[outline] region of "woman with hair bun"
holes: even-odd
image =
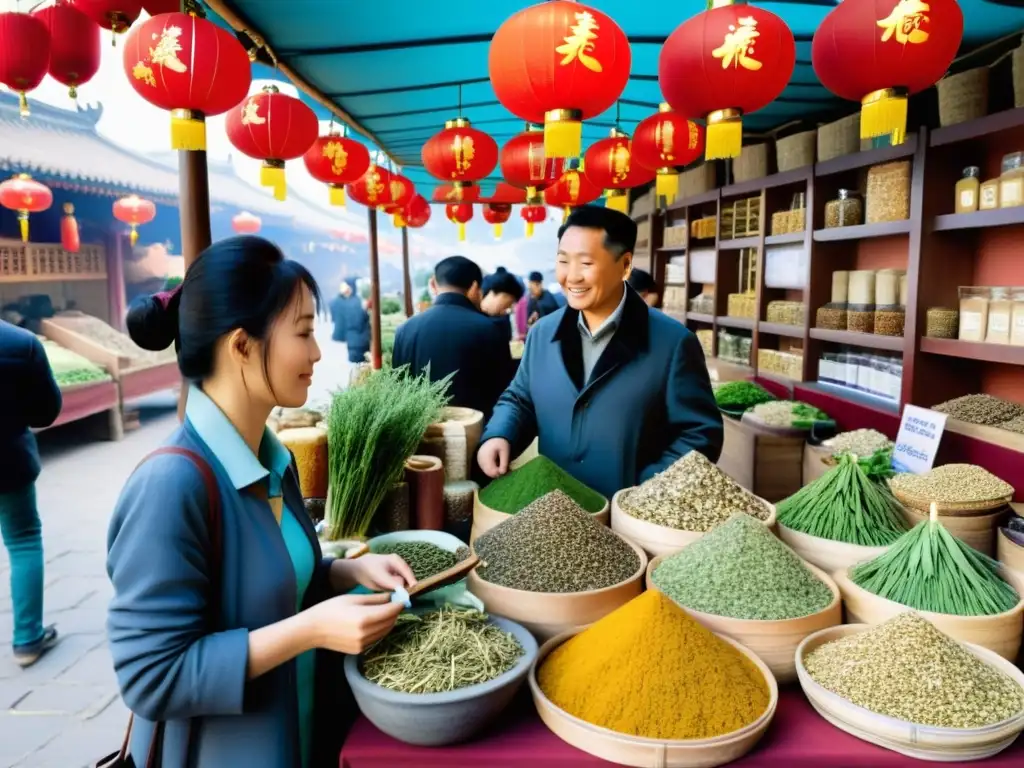
[[[200,254],[177,289],[135,301],[128,314],[129,334],[144,349],[163,349],[175,343],[181,372],[189,386],[185,419],[163,447],[142,461],[121,492],[108,533],[108,571],[115,590],[108,617],[108,635],[121,693],[134,718],[129,747],[135,765],[189,766],[193,768],[313,766],[337,759],[342,721],[329,696],[343,683],[327,667],[338,663],[334,653],[357,654],[390,631],[402,607],[386,594],[345,595],[358,584],[379,592],[413,585],[412,571],[399,557],[367,555],[356,560],[323,560],[315,532],[304,508],[290,453],[264,425],[272,408],[303,406],[320,352],[312,332],[320,294],[310,273],[263,238],[243,236],[217,242]]]

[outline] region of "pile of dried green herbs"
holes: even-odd
[[[559,490],[565,493],[587,512],[596,513],[602,510],[607,503],[604,497],[575,478],[545,456],[537,456],[522,466],[493,481],[480,491],[479,498],[481,502],[492,509],[509,514],[517,513],[528,505],[552,491]]]
[[[364,677],[371,682],[393,691],[421,694],[448,692],[490,681],[510,670],[524,654],[523,648],[514,636],[488,621],[487,613],[446,605],[436,611],[420,615],[408,613],[400,615],[392,632],[365,653],[360,666]]]
[[[452,552],[430,542],[424,541],[401,541],[379,544],[372,544],[371,548],[374,553],[383,555],[395,554],[402,558],[411,568],[417,581],[421,581],[429,577],[453,567],[470,554],[468,547],[460,547],[457,551]]]
[[[450,377],[433,383],[425,376],[413,376],[404,368],[376,370],[362,383],[334,395],[327,416],[329,455],[329,486],[325,536],[329,540],[366,535],[377,509],[392,487],[402,476],[406,459],[416,450],[428,426],[438,420],[446,403]]]
[[[744,411],[757,405],[776,400],[775,396],[759,385],[753,382],[740,380],[723,383],[714,390],[716,403],[720,409],[732,412]]]

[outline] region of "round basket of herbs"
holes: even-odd
[[[917,611],[942,631],[959,641],[973,643],[1011,660],[1017,659],[1024,630],[1024,581],[993,559],[975,550],[950,534],[934,510],[929,517],[905,534],[881,556],[833,574],[842,594],[849,621],[878,625],[909,609]]]
[[[1014,493],[1013,486],[979,466],[970,464],[948,464],[934,468],[923,474],[902,473],[894,476],[889,482],[893,493],[905,506],[927,512],[932,504],[936,504],[941,515],[971,515],[1003,507],[1012,500]]]
[[[420,746],[440,746],[465,741],[481,731],[503,711],[518,691],[537,655],[538,645],[528,630],[514,622],[473,610],[446,605],[438,609],[403,613],[391,633],[360,656],[346,656],[343,669],[361,712],[378,728],[399,741]]]
[[[811,405],[798,401],[778,400],[759,404],[743,413],[742,421],[750,426],[763,432],[787,436],[798,436],[803,435],[820,423],[831,423],[827,414]]]
[[[743,380],[722,383],[714,389],[714,396],[717,404],[722,413],[734,418],[739,418],[748,410],[760,404],[775,401],[777,398],[764,388],[754,382]]]
[[[469,591],[483,602],[488,612],[511,619],[528,628],[538,639],[545,640],[569,628],[594,622],[642,592],[647,559],[641,548],[600,523],[565,493],[556,490],[542,497],[475,540],[471,546],[481,560],[481,565],[469,574],[467,584]]]
[[[1005,567],[1011,570],[1017,578],[1024,580],[1024,519],[1017,515],[1012,515],[1006,525],[999,529],[997,535],[997,559]]]
[[[558,490],[566,494],[603,525],[609,525],[609,502],[605,497],[585,485],[548,458],[539,455],[530,459],[474,494],[473,523],[470,538],[471,542],[548,493]]]
[[[797,673],[804,693],[818,712],[836,727],[863,740],[920,760],[967,762],[987,758],[1010,746],[1024,728],[1024,674],[1006,659],[979,645],[958,641],[936,627],[925,615],[905,611],[878,625],[851,624],[823,630],[806,638],[796,652]]]
[[[648,555],[655,556],[674,553],[688,546],[737,513],[748,514],[769,529],[774,525],[776,517],[774,506],[743,488],[697,451],[692,451],[663,471],[636,487],[621,490],[612,498],[611,528],[641,546]]]
[[[412,568],[416,581],[421,581],[454,566],[470,554],[469,548],[458,538],[443,531],[423,530],[412,530],[384,534],[370,539],[368,543],[370,551],[375,554],[397,554]]]
[[[648,566],[646,582],[649,589],[657,589],[675,601],[702,624],[717,633],[732,638],[754,652],[769,668],[780,683],[796,680],[795,650],[805,637],[822,629],[843,623],[840,590],[826,573],[806,563],[767,529],[746,515],[737,515],[692,545],[673,555],[655,557]]]

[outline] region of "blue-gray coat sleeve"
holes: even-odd
[[[129,709],[147,720],[156,721],[242,713],[248,662],[248,629],[209,633],[206,611],[211,582],[207,552],[208,532],[206,520],[207,492],[200,472],[185,456],[161,455],[146,461],[130,478],[119,499],[109,528],[107,569],[115,591],[108,613],[109,643],[122,696]]]
[[[665,450],[659,460],[641,469],[640,482],[646,481],[691,451],[697,450],[713,462],[717,462],[721,452],[724,437],[722,417],[715,401],[702,348],[694,333],[686,333],[673,354],[667,375],[666,396],[666,411],[668,419],[668,428],[676,437]]]
[[[31,344],[26,369],[26,396],[19,406],[24,408],[25,420],[30,427],[37,428],[49,427],[58,417],[62,408],[62,395],[51,368],[42,343],[36,337],[30,337]]]
[[[536,333],[528,334],[524,352],[517,371],[511,383],[499,397],[481,438],[481,445],[491,438],[504,438],[511,444],[513,459],[528,447],[538,433],[535,411],[530,390],[530,380],[533,355],[531,345],[536,343]]]

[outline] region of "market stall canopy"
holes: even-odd
[[[502,144],[523,129],[523,123],[499,104],[488,77],[488,51],[492,35],[511,14],[534,3],[523,0],[465,4],[461,9],[397,0],[383,7],[370,3],[330,3],[319,0],[289,0],[287,14],[277,4],[253,0],[208,0],[208,5],[239,31],[247,30],[262,39],[281,64],[302,81],[299,88],[316,95],[320,109],[325,102],[390,155],[421,192],[428,194],[436,182],[421,168],[420,147],[450,119],[459,115],[461,85],[461,114]],[[632,46],[632,73],[619,105],[621,127],[630,132],[641,119],[656,111],[662,96],[658,82],[658,58],[663,41],[680,23],[706,9],[705,0],[683,0],[664,6],[620,0],[593,0],[588,4],[610,15],[627,34]],[[836,99],[820,84],[811,66],[811,42],[814,31],[840,0],[792,0],[754,3],[784,18],[796,38],[797,64],[788,87],[770,106],[743,119],[746,132],[765,133],[798,119],[826,118],[855,111],[856,105]],[[1015,0],[959,0],[965,22],[961,54],[1024,28],[1024,11]],[[617,119],[614,109],[584,124],[584,146],[606,136]],[[500,179],[496,172],[482,183],[485,191]]]

